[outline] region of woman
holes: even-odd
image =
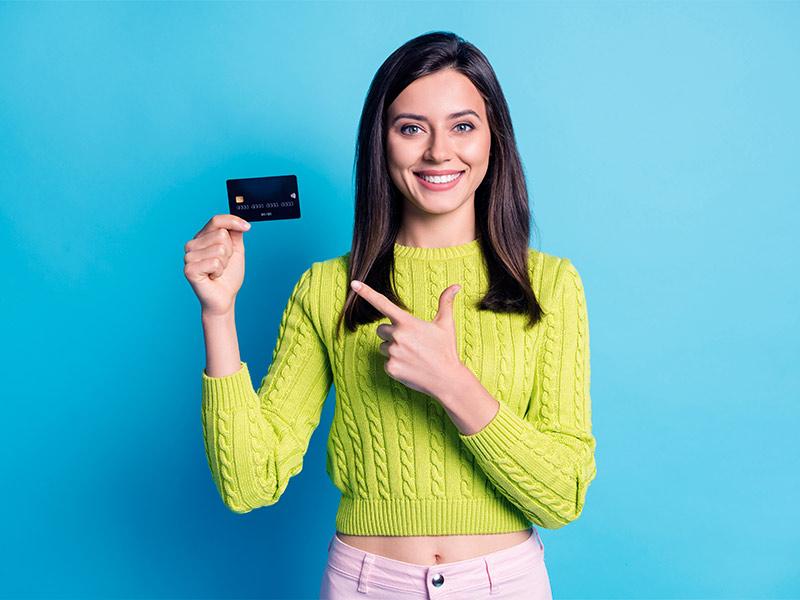
[[[589,392],[589,355],[587,316],[581,280],[571,261],[528,249],[530,218],[525,182],[506,103],[491,66],[479,50],[452,33],[435,32],[412,39],[392,54],[377,71],[365,102],[358,134],[355,221],[351,252],[313,265],[300,277],[285,308],[271,366],[255,392],[245,363],[240,361],[233,312],[235,296],[243,280],[245,222],[232,215],[215,215],[186,246],[185,273],[201,302],[208,365],[202,375],[203,430],[211,473],[225,504],[237,514],[276,502],[301,464],[331,384],[336,386],[336,407],[328,443],[327,473],[342,494],[320,593],[320,598],[486,597],[551,598],[550,587],[536,525],[554,530],[579,517],[595,468]]]

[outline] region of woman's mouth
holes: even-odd
[[[426,171],[424,172],[415,172],[414,174],[421,184],[427,189],[435,191],[442,191],[451,189],[459,182],[460,178],[464,171],[452,171],[436,172]]]

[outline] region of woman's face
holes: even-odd
[[[484,178],[488,168],[491,141],[484,100],[469,78],[454,69],[446,69],[417,79],[407,86],[387,109],[386,153],[389,172],[394,183],[405,198],[404,211],[439,215],[459,210],[474,210],[475,191]]]

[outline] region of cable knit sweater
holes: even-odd
[[[523,530],[533,524],[555,530],[579,517],[588,487],[595,475],[595,440],[591,433],[589,342],[586,304],[581,280],[571,261],[529,249],[529,265],[533,289],[547,316],[532,328],[525,328],[527,315],[479,311],[474,306],[488,287],[488,275],[478,239],[463,245],[433,249],[395,245],[396,290],[415,317],[431,321],[436,314],[440,293],[455,282],[463,285],[453,304],[459,356],[499,403],[499,410],[491,422],[474,435],[462,435],[436,400],[393,379],[385,372],[375,328],[388,317],[335,337],[335,325],[349,289],[347,269],[348,254],[312,265],[298,280],[284,311],[271,365],[256,392],[245,362],[237,373],[213,378],[202,372],[202,425],[210,471],[225,505],[234,512],[243,513],[277,502],[292,476],[298,473],[332,383],[336,390],[335,412],[327,444],[327,473],[342,494],[336,518],[336,529],[347,534],[396,536],[497,533]]]

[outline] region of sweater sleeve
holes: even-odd
[[[292,477],[301,471],[303,458],[314,430],[318,425],[323,405],[332,384],[332,375],[326,348],[315,326],[313,296],[311,282],[312,267],[303,274],[297,283],[284,310],[270,367],[258,391],[254,391],[246,363],[242,362],[239,372],[223,377],[209,377],[203,368],[201,414],[206,454],[213,479],[225,505],[234,513],[246,513],[256,508],[276,503]]]
[[[524,415],[518,414],[501,400],[498,412],[491,422],[480,431],[470,435],[459,434],[490,480],[533,524],[550,529],[556,529],[578,518],[582,511],[588,486],[596,474],[594,454],[596,443],[591,431],[590,381],[588,320],[582,283],[577,271],[568,259],[562,259],[555,286],[554,301],[544,323],[544,339],[535,370],[532,393]]]

